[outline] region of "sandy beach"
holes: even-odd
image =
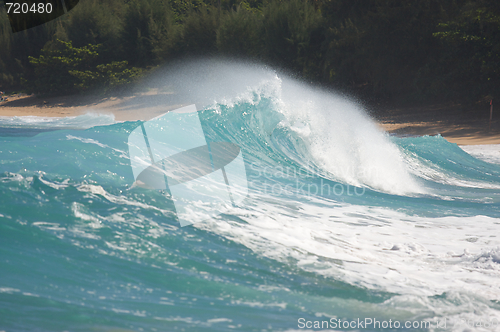
[[[80,95],[40,98],[33,95],[24,95],[24,94],[9,96],[7,101],[0,102],[0,116],[5,116],[9,117],[16,116],[64,117],[83,115],[87,113],[108,114],[113,114],[118,121],[148,120],[170,110],[186,105],[186,103],[180,103],[172,93],[159,93],[154,89],[148,92],[121,97],[80,96]]]
[[[489,117],[489,108],[481,109],[464,109],[460,105],[446,104],[440,104],[423,107],[410,107],[400,108],[392,107],[382,108],[371,112],[371,116],[376,120],[382,129],[390,133],[403,136],[441,135],[450,142],[462,145],[500,144],[500,121],[494,118],[490,124]],[[117,121],[148,120],[165,112],[188,104],[177,99],[173,93],[160,93],[154,89],[147,92],[121,97],[64,96],[60,97],[41,98],[31,95],[17,95],[9,96],[7,101],[0,102],[0,116],[12,117],[17,116],[64,117],[81,115],[91,112],[99,114],[113,114]]]
[[[493,120],[489,122],[490,111],[489,107],[466,107],[456,104],[437,104],[423,107],[387,108],[377,112],[373,112],[372,116],[380,125],[386,131],[398,135],[406,136],[441,135],[450,142],[460,145],[469,145],[500,144],[500,113],[495,119],[495,113],[493,113]]]

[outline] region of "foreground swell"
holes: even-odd
[[[339,97],[306,87],[269,72],[232,96],[200,104],[203,130],[210,139],[231,141],[241,146],[246,161],[250,193],[242,205],[212,220],[180,228],[167,193],[134,187],[127,146],[128,136],[141,122],[114,123],[77,131],[78,118],[71,124],[76,128],[42,133],[32,137],[1,137],[0,161],[0,269],[2,273],[0,280],[0,330],[13,331],[98,330],[275,331],[301,330],[299,321],[375,319],[382,321],[429,321],[444,330],[464,330],[472,322],[491,322],[482,329],[495,331],[495,319],[499,319],[500,281],[500,165],[475,158],[440,137],[392,138],[379,131],[358,105]],[[422,326],[415,330],[428,330],[437,326]]]

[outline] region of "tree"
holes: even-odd
[[[264,55],[265,59],[276,65],[292,70],[307,77],[314,76],[311,72],[317,72],[317,65],[321,56],[321,45],[323,41],[322,14],[309,1],[295,0],[287,1],[274,1],[270,3],[263,8],[263,41]]]
[[[481,97],[500,98],[500,6],[498,2],[482,0],[466,2],[461,8],[459,14],[450,20],[439,25],[440,30],[433,35],[443,42],[444,50],[440,60],[441,66],[438,77],[447,86],[448,94],[452,97],[471,102],[477,101]]]
[[[36,79],[27,82],[27,86],[34,92],[46,94],[61,94],[72,93],[78,91],[86,91],[92,88],[100,88],[105,90],[120,85],[128,83],[140,75],[141,70],[134,68],[127,69],[127,61],[115,61],[105,64],[99,62],[99,51],[102,45],[94,45],[90,44],[86,46],[78,48],[73,46],[71,42],[67,42],[58,40],[58,48],[55,50],[45,49],[39,57],[29,57],[30,62],[34,67]]]

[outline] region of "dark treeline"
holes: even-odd
[[[261,61],[290,71],[299,77],[374,99],[419,102],[454,100],[465,102],[474,102],[500,96],[500,1],[496,0],[216,0],[83,0],[68,14],[43,26],[12,34],[6,13],[0,13],[0,84],[3,89],[21,89],[38,93],[69,93],[96,88],[108,89],[131,81],[156,66],[188,56],[231,56]]]

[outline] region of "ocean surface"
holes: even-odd
[[[336,94],[305,86],[281,75],[265,75],[235,94],[197,106],[206,138],[239,144],[244,157],[249,190],[247,198],[235,208],[212,219],[181,228],[170,196],[166,192],[135,187],[127,143],[129,134],[143,122],[115,122],[113,117],[91,114],[67,119],[29,118],[0,118],[0,331],[309,331],[332,330],[387,331],[500,331],[500,146],[470,146],[463,149],[439,136],[397,137],[384,134],[358,103]]]

